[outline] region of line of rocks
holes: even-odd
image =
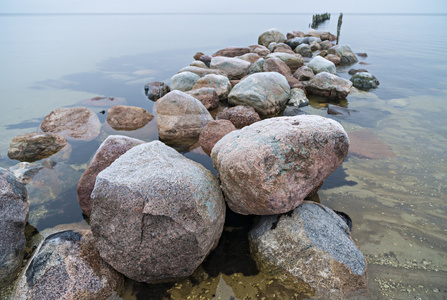
[[[149,143],[119,135],[109,136],[98,149],[78,184],[78,199],[83,212],[90,217],[91,231],[64,231],[48,237],[42,242],[24,270],[16,286],[15,297],[21,299],[57,296],[64,299],[95,298],[106,299],[122,292],[123,276],[140,282],[153,283],[172,281],[191,275],[218,243],[225,222],[225,203],[237,214],[262,216],[249,234],[253,257],[268,272],[284,274],[295,280],[304,280],[318,293],[339,297],[362,294],[366,288],[366,261],[351,239],[349,227],[341,217],[325,206],[310,202],[303,202],[307,195],[317,192],[327,176],[340,166],[348,153],[349,138],[342,126],[333,120],[313,115],[275,117],[289,104],[297,106],[306,105],[306,92],[332,99],[345,99],[353,83],[336,75],[336,64],[351,64],[358,59],[348,46],[331,46],[324,57],[317,55],[307,63],[303,56],[330,46],[331,34],[312,31],[306,35],[292,31],[286,37],[275,28],[260,35],[257,46],[224,48],[210,56],[200,53],[195,54],[196,61],[172,77],[170,87],[161,82],[149,83],[145,87],[148,98],[155,101],[154,108],[160,140],[167,142],[190,143],[198,139],[204,150],[211,158],[218,177],[199,164],[188,159],[172,148],[159,141]],[[98,136],[100,124],[97,116],[84,107],[55,110],[42,121],[41,131],[57,134],[67,140],[76,139],[92,140]],[[136,127],[136,121],[149,122],[152,116],[143,110],[113,105],[108,111],[107,122],[122,131]],[[8,171],[2,171],[1,191],[5,191],[4,197],[23,204],[25,216],[13,224],[26,223],[26,190]],[[18,270],[23,254],[23,239],[17,238],[15,257],[3,254],[0,265],[9,266],[0,279],[5,280]],[[225,100],[233,107],[220,112],[215,121],[209,111],[217,107]],[[36,160],[45,157],[41,150]],[[17,234],[23,233],[21,224]],[[0,236],[11,234],[9,230]]]

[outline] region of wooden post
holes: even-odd
[[[340,32],[342,23],[343,13],[340,13],[338,20],[337,31],[337,36],[336,45],[338,45],[339,41]]]

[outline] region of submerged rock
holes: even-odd
[[[283,215],[262,217],[257,225],[250,231],[249,236],[252,253],[259,267],[266,272],[302,280],[316,289],[316,295],[338,299],[343,299],[353,296],[366,296],[367,292],[366,261],[363,255],[354,243],[350,235],[350,231],[345,221],[332,210],[315,202],[305,201],[293,211]]]
[[[205,126],[202,131],[199,138],[199,143],[203,150],[206,154],[210,155],[211,151],[214,146],[221,138],[227,134],[232,131],[237,130],[233,123],[228,120],[221,119],[221,120],[212,121]]]
[[[79,102],[79,105],[83,106],[104,107],[110,107],[116,105],[124,105],[126,104],[126,100],[125,98],[117,97],[105,97],[97,96],[99,97],[95,97],[83,100]]]
[[[14,137],[9,147],[8,152],[8,158],[15,159],[24,162],[33,162],[42,159],[46,158],[56,153],[64,147],[67,143],[66,139],[54,133],[49,132],[47,133],[31,132],[33,133],[27,133]]]
[[[44,118],[39,128],[44,132],[50,132],[55,133],[69,140],[77,140],[90,141],[96,138],[100,132],[101,124],[96,114],[84,107],[76,107],[72,108],[61,108],[54,110]]]
[[[65,299],[69,300],[86,299],[111,299],[108,297],[120,295],[124,292],[124,277],[103,261],[95,247],[93,237],[90,231],[78,231],[68,230],[55,233],[47,237],[39,246],[18,282],[14,296],[15,300],[40,299]]]
[[[27,191],[24,184],[16,179],[14,175],[5,169],[0,168],[0,287],[7,285],[14,279],[16,274],[21,266],[25,250],[25,228],[28,218],[30,204]]]
[[[156,102],[155,106],[157,125],[160,138],[164,140],[172,140],[191,139],[198,138],[203,127],[209,122],[213,120],[208,111],[199,100],[181,91],[172,91]]]
[[[157,82],[151,82],[147,84],[144,86],[145,92],[149,99],[153,101],[157,101],[158,99],[162,97],[170,91],[170,87],[163,82]]]
[[[91,227],[101,257],[119,272],[136,281],[150,283],[173,280],[191,275],[209,253],[217,244],[222,231],[225,217],[225,203],[216,177],[201,165],[186,158],[173,149],[158,141],[137,146],[128,151],[116,160],[107,168],[98,174],[92,196],[94,202],[91,218]]]
[[[253,74],[247,77],[235,86],[231,91],[228,97],[229,104],[234,105],[244,105],[253,107],[260,115],[267,116],[275,115],[283,109],[290,96],[290,88],[286,78],[281,74],[274,72],[264,72]]]
[[[137,145],[144,143],[144,141],[120,135],[111,135],[107,137],[96,151],[87,168],[80,179],[77,186],[77,191],[78,201],[81,209],[85,215],[90,216],[92,208],[93,202],[91,198],[91,193],[93,190],[95,184],[96,176],[103,170],[109,166],[119,157],[130,149]]]
[[[281,117],[268,119],[255,123],[240,130],[229,133],[214,146],[211,155],[215,169],[217,170],[228,205],[235,213],[262,215],[277,214],[287,212],[297,207],[310,192],[315,188],[341,164],[348,153],[349,141],[347,134],[339,123],[333,120],[314,115],[303,115],[294,117]]]
[[[258,44],[267,47],[269,44],[273,42],[280,43],[284,42],[286,38],[285,37],[278,29],[274,28],[266,31],[261,34],[258,39]]]
[[[380,83],[379,82],[375,76],[369,73],[365,72],[357,72],[352,76],[350,80],[353,84],[353,86],[359,89],[363,90],[367,90],[375,88],[377,88]]]
[[[255,111],[253,107],[247,106],[240,105],[226,109],[223,111],[218,113],[216,119],[223,119],[231,121],[235,127],[239,129],[252,124],[261,120],[259,114]]]
[[[135,130],[143,127],[153,120],[154,116],[143,108],[131,106],[117,105],[109,109],[107,113],[107,122],[113,129],[118,130],[127,130],[125,131]]]
[[[194,73],[187,71],[186,72],[182,72],[175,75],[171,77],[171,89],[173,90],[177,90],[185,92],[191,90],[196,82],[200,79],[200,76]]]
[[[327,113],[333,115],[349,116],[350,114],[350,110],[346,108],[339,106],[327,103]]]
[[[345,99],[349,93],[352,85],[352,82],[330,73],[326,72],[321,72],[316,75],[310,80],[306,86],[306,91],[311,94],[314,94],[326,97],[330,99],[334,99],[338,100]]]

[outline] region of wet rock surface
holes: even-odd
[[[127,130],[125,131],[135,130],[144,127],[148,123],[154,119],[154,116],[143,108],[131,106],[117,105],[109,109],[107,113],[107,122],[113,129],[118,130]]]
[[[93,202],[90,196],[95,184],[96,176],[103,170],[112,164],[115,160],[134,146],[144,143],[144,141],[120,135],[111,135],[103,142],[95,153],[87,168],[80,179],[77,186],[77,193],[79,205],[85,215],[90,216],[92,208]]]
[[[194,271],[216,245],[221,234],[225,217],[225,205],[217,178],[201,165],[186,158],[173,149],[158,141],[135,146],[120,157],[106,169],[98,174],[92,196],[94,203],[91,218],[91,227],[101,257],[117,270],[133,280],[147,282],[169,281],[188,276]]]
[[[124,290],[124,277],[113,269],[101,259],[98,252],[95,248],[93,237],[90,231],[79,231],[67,230],[50,235],[41,243],[18,281],[14,295],[14,299],[92,299],[107,299],[112,296],[120,295]]]
[[[24,256],[25,248],[25,226],[27,222],[30,204],[28,198],[28,194],[24,184],[16,179],[14,175],[5,169],[0,168],[0,258],[0,287],[7,285],[12,281],[22,264],[22,260]]]
[[[380,83],[379,82],[375,76],[369,73],[365,72],[356,72],[351,78],[350,80],[353,84],[353,86],[359,89],[363,90],[367,90],[375,88],[377,88]]]
[[[289,213],[283,215],[262,217],[257,225],[250,231],[249,236],[252,252],[259,267],[273,273],[280,274],[286,273],[288,275],[304,281],[321,293],[336,299],[355,296],[367,296],[366,260],[351,238],[349,229],[345,221],[329,208],[314,202],[305,201],[298,207]]]
[[[237,213],[244,214],[266,215],[283,213],[295,208],[302,202],[304,198],[341,164],[348,153],[349,141],[347,134],[338,122],[315,115],[292,117],[281,117],[263,120],[237,131],[231,132],[217,142],[212,151],[211,156],[214,166],[217,171],[226,200],[230,208]]]
[[[56,153],[64,147],[67,143],[66,139],[54,133],[43,133],[34,132],[30,133],[27,133],[14,137],[9,147],[8,152],[8,157],[12,159],[16,159],[23,162],[33,162],[42,159],[46,158]]]
[[[68,141],[73,140],[77,140],[90,141],[96,138],[100,132],[101,124],[96,114],[84,107],[77,107],[75,108],[60,108],[53,111],[45,117],[40,126],[40,129],[44,132],[50,132],[55,133],[67,139]]]

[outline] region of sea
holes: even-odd
[[[334,119],[341,123],[350,136],[353,149],[339,168],[328,177],[314,200],[350,216],[353,224],[351,236],[367,260],[369,299],[447,299],[447,35],[447,14],[344,14],[338,44],[348,44],[355,53],[367,53],[354,65],[338,68],[337,75],[350,79],[349,68],[366,69],[381,82],[377,89],[352,93],[338,104],[349,109],[351,114],[344,116],[328,115],[326,102],[319,98],[309,97],[310,105],[301,109],[303,113],[319,115]],[[229,46],[245,46],[257,44],[258,36],[267,29],[276,28],[285,33],[296,30],[307,32],[313,14],[0,14],[0,168],[11,168],[20,162],[7,158],[9,143],[16,135],[36,131],[44,117],[56,108],[83,106],[82,101],[95,97],[123,97],[128,105],[139,106],[153,113],[154,102],[145,96],[144,85],[149,82],[162,81],[169,85],[172,76],[191,63],[196,52],[210,54]],[[127,280],[123,299],[304,299],[314,297],[295,286],[283,284],[279,277],[259,270],[250,255],[247,233],[255,221],[255,217],[239,216],[229,212],[225,229],[219,246],[191,276],[173,283],[152,285]],[[77,183],[97,148],[108,135],[121,134],[149,141],[158,139],[156,120],[136,131],[116,131],[106,124],[104,107],[87,107],[97,114],[102,123],[101,135],[91,142],[72,142],[69,149],[50,158],[57,162],[56,166],[38,174],[27,186],[31,204],[27,232],[27,246],[31,249],[38,238],[60,228],[88,227],[88,219],[83,216],[77,202],[76,189]],[[177,149],[187,157],[201,163],[215,174],[211,159],[196,147]],[[335,13],[317,29],[336,34],[339,12]],[[13,284],[0,292],[0,298],[7,298]]]

